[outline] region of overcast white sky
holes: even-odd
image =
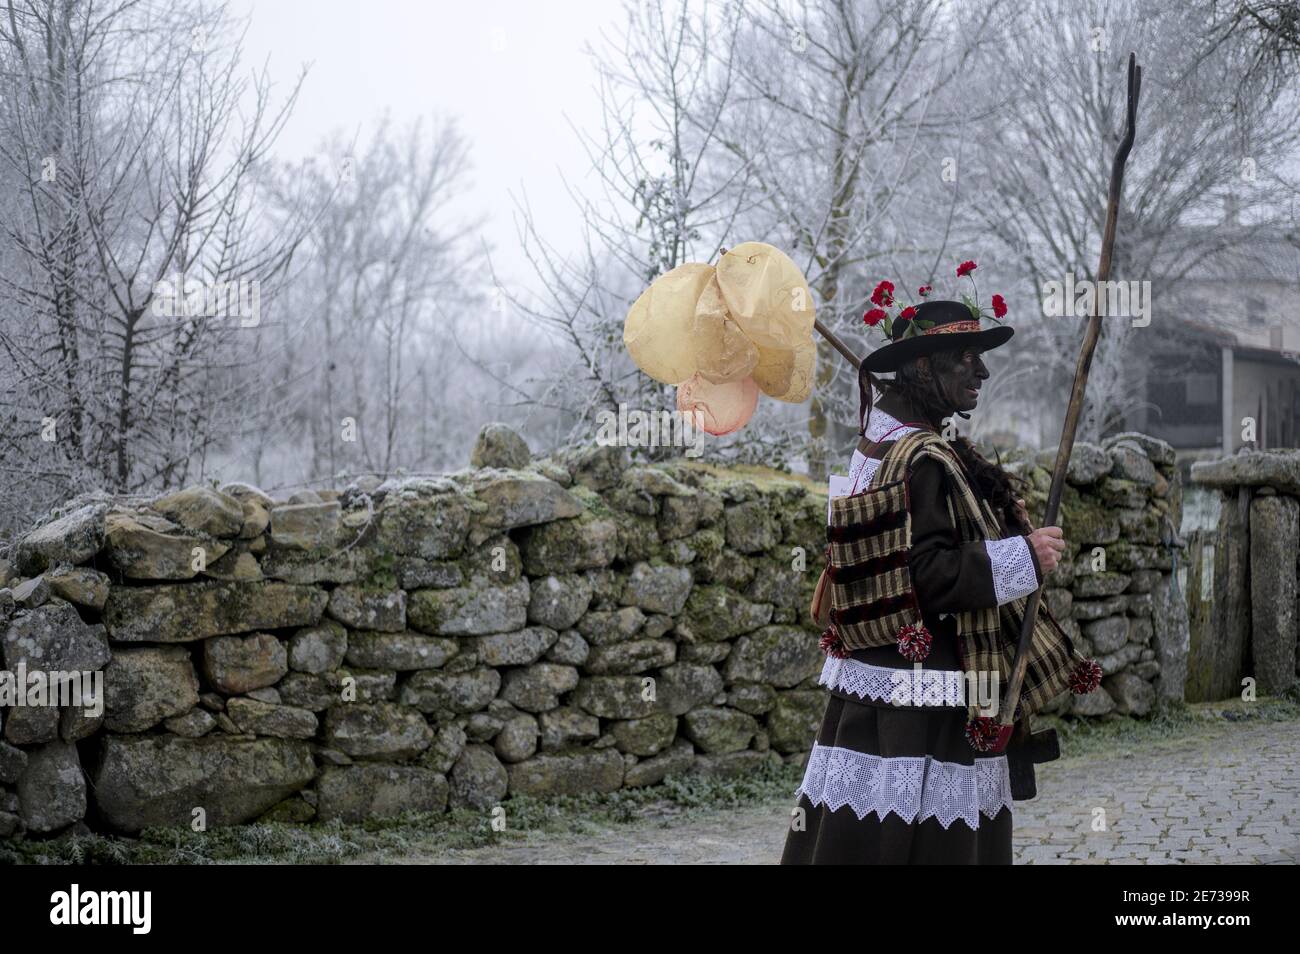
[[[300,100],[279,147],[279,155],[292,160],[312,154],[319,140],[334,127],[365,138],[385,108],[398,122],[439,113],[457,116],[472,147],[474,185],[465,198],[466,211],[490,216],[483,234],[495,246],[494,261],[507,282],[527,280],[527,263],[513,251],[516,235],[509,192],[525,189],[546,237],[563,248],[576,240],[580,220],[561,184],[560,172],[580,183],[589,165],[564,116],[583,127],[599,118],[592,66],[583,53],[584,43],[597,41],[601,30],[622,20],[618,0],[532,0],[233,0],[232,12],[251,16],[245,47],[249,68],[269,58],[272,78],[288,87],[304,63],[311,66]]]

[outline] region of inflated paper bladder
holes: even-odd
[[[634,302],[625,320],[624,343],[637,366],[650,377],[662,383],[676,385],[692,377],[697,371],[696,353],[699,349],[694,330],[695,307],[702,291],[714,278],[714,266],[701,263],[686,263],[675,268],[656,279]]]
[[[816,343],[809,339],[798,342],[793,351],[770,349],[760,349],[760,360],[751,375],[763,392],[774,398],[791,403],[800,403],[807,399],[811,392],[816,362]]]
[[[725,253],[716,267],[700,263],[683,264],[655,280],[631,307],[625,322],[624,341],[639,369],[662,383],[686,386],[687,405],[694,401],[709,405],[718,426],[727,425],[727,429],[709,433],[727,433],[744,425],[752,414],[751,391],[756,403],[758,390],[778,400],[799,404],[809,397],[815,370],[816,346],[813,336],[815,313],[812,294],[800,270],[783,252],[766,243],[746,242]],[[679,409],[683,399],[679,388]]]
[[[715,383],[698,374],[679,386],[677,393],[677,407],[679,411],[693,416],[703,430],[712,435],[719,436],[736,431],[749,422],[757,406],[759,389],[753,378],[747,377],[738,381]]]
[[[759,351],[759,365],[764,371],[754,375],[759,387],[769,396],[793,403],[800,403],[810,395],[815,348],[813,340],[815,313],[812,294],[799,268],[780,250],[764,243],[745,242],[730,250],[721,258],[717,267],[717,280],[730,316]]]
[[[738,324],[728,316],[716,275],[704,287],[695,307],[692,330],[698,373],[711,382],[717,384],[739,381],[748,377],[759,362],[759,350],[743,332]]]

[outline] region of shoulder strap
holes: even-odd
[[[882,459],[876,478],[878,484],[890,483],[905,478],[915,457],[921,452],[937,445],[946,447],[945,443],[939,435],[931,431],[917,430],[900,438]]]
[[[907,456],[893,462],[891,471],[880,476],[879,482],[884,483],[900,479],[910,472],[919,457],[928,457],[936,460],[944,469],[955,493],[948,506],[958,505],[961,511],[978,527],[980,535],[986,539],[995,538],[998,527],[997,518],[989,505],[973,491],[969,476],[963,463],[951,446],[935,433],[924,435],[928,438],[912,442],[905,452]]]
[[[886,437],[875,441],[868,440],[865,434],[860,433],[860,439],[857,446],[857,450],[865,457],[871,458],[871,453],[874,449],[887,442],[889,436],[893,431],[886,433]],[[912,424],[900,424],[893,430],[899,430],[906,427],[922,430],[928,430],[924,425]]]

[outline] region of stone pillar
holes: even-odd
[[[1294,498],[1270,492],[1266,489],[1254,498],[1250,506],[1250,578],[1252,613],[1251,632],[1254,668],[1258,691],[1262,694],[1277,694],[1288,688],[1296,678],[1297,626],[1296,612],[1297,598],[1296,554],[1300,549],[1300,506]]]
[[[1243,487],[1222,493],[1215,529],[1195,532],[1189,538],[1189,571],[1186,591],[1190,620],[1190,641],[1186,697],[1187,702],[1213,701],[1240,696],[1250,629],[1248,517],[1248,499],[1243,506],[1241,495],[1249,495],[1249,488]]]
[[[1164,700],[1183,701],[1185,697],[1190,647],[1190,627],[1187,601],[1179,588],[1177,574],[1162,574],[1152,590],[1153,649],[1161,670],[1155,681],[1157,697]],[[1186,559],[1181,552],[1178,559]]]

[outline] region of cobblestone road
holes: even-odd
[[[1239,723],[1176,742],[1137,747],[1111,754],[1063,760],[1039,767],[1037,799],[1016,803],[1015,846],[1018,863],[1088,864],[1201,863],[1295,863],[1300,860],[1300,722]],[[677,863],[770,864],[779,860],[792,799],[735,810],[705,812],[687,818],[666,816],[581,835],[538,834],[525,841],[458,852],[415,853],[398,858],[366,857],[364,861],[467,863]]]
[[[1300,725],[1294,722],[1240,724],[1207,736],[1146,751],[1044,765],[1039,770],[1039,797],[1020,808],[1015,828],[1016,856],[1021,863],[1295,863],[1300,860]],[[1095,817],[1105,820],[1105,830],[1093,831]]]

